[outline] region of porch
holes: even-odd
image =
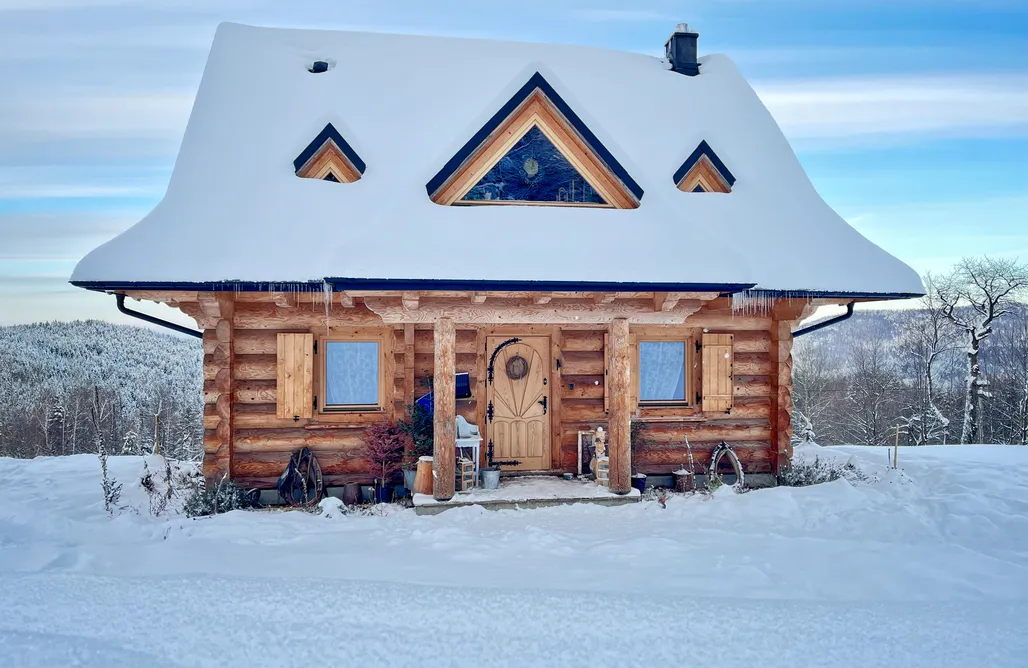
[[[448,500],[438,500],[428,494],[413,494],[413,504],[417,515],[435,515],[452,508],[477,505],[490,510],[538,508],[581,503],[609,506],[614,506],[640,502],[641,498],[639,490],[633,488],[626,494],[617,494],[591,480],[567,480],[552,475],[502,477],[498,488],[489,490],[477,487],[467,492],[458,493]]]

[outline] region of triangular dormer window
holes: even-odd
[[[730,193],[735,182],[735,178],[706,142],[702,140],[700,144],[692,153],[674,175],[675,182],[679,190],[692,193],[703,192]]]
[[[330,123],[306,148],[294,161],[295,174],[302,178],[308,178],[340,183],[350,183],[359,180],[367,167],[363,161]]]
[[[442,205],[498,205],[507,204],[624,208],[637,208],[644,192],[541,75],[536,73],[444,167],[426,186],[431,200]]]

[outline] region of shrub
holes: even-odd
[[[410,450],[411,441],[405,429],[399,422],[391,421],[384,421],[373,424],[365,430],[364,456],[374,464],[380,481],[385,484],[389,477],[398,471],[406,451]]]
[[[800,487],[830,482],[840,479],[845,479],[851,482],[864,482],[869,478],[853,464],[848,462],[844,464],[823,460],[818,456],[811,462],[794,463],[791,468],[779,474],[778,481],[779,486]]]
[[[208,516],[228,512],[234,510],[252,508],[253,504],[248,492],[235,484],[225,476],[213,487],[208,487],[201,477],[194,484],[183,505],[183,512],[189,517]]]
[[[411,447],[407,457],[409,463],[416,463],[419,457],[432,455],[434,444],[434,419],[427,409],[417,404],[411,404],[406,407],[406,417],[397,423],[399,427],[410,439]]]

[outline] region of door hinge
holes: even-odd
[[[318,396],[314,394],[313,401],[313,406],[314,410],[318,410]]]
[[[701,350],[702,346],[701,342],[697,340],[695,343],[695,350],[698,354]]]
[[[696,392],[696,405],[700,405],[701,403],[701,396],[700,392]]]
[[[494,407],[493,402],[490,401],[487,406],[487,420],[490,424],[493,420],[494,414]]]
[[[560,358],[559,358],[557,359],[556,360],[556,368],[559,373],[562,367],[562,363]]]
[[[543,414],[546,415],[548,410],[548,398],[544,395],[539,401],[543,408]]]
[[[318,342],[316,339],[313,343],[313,350],[314,354],[318,354]]]

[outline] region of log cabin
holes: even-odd
[[[435,498],[454,496],[454,416],[460,413],[484,433],[481,459],[511,473],[575,471],[578,431],[607,428],[611,491],[629,492],[631,471],[665,474],[685,462],[687,437],[701,471],[718,442],[730,443],[750,479],[771,479],[790,462],[791,346],[797,324],[819,306],[913,297],[924,293],[918,274],[855,231],[820,198],[771,115],[728,57],[697,55],[697,34],[681,24],[665,43],[665,58],[588,47],[366,33],[275,29],[228,24],[219,26],[165,197],[147,217],[80,260],[72,284],[130,299],[168,304],[195,320],[204,347],[205,475],[271,488],[294,450],[307,445],[319,459],[328,485],[371,480],[372,470],[361,454],[362,430],[375,421],[396,419],[433,381]],[[469,373],[471,398],[455,401],[454,374]],[[631,422],[647,423],[648,442],[632,451]]]

